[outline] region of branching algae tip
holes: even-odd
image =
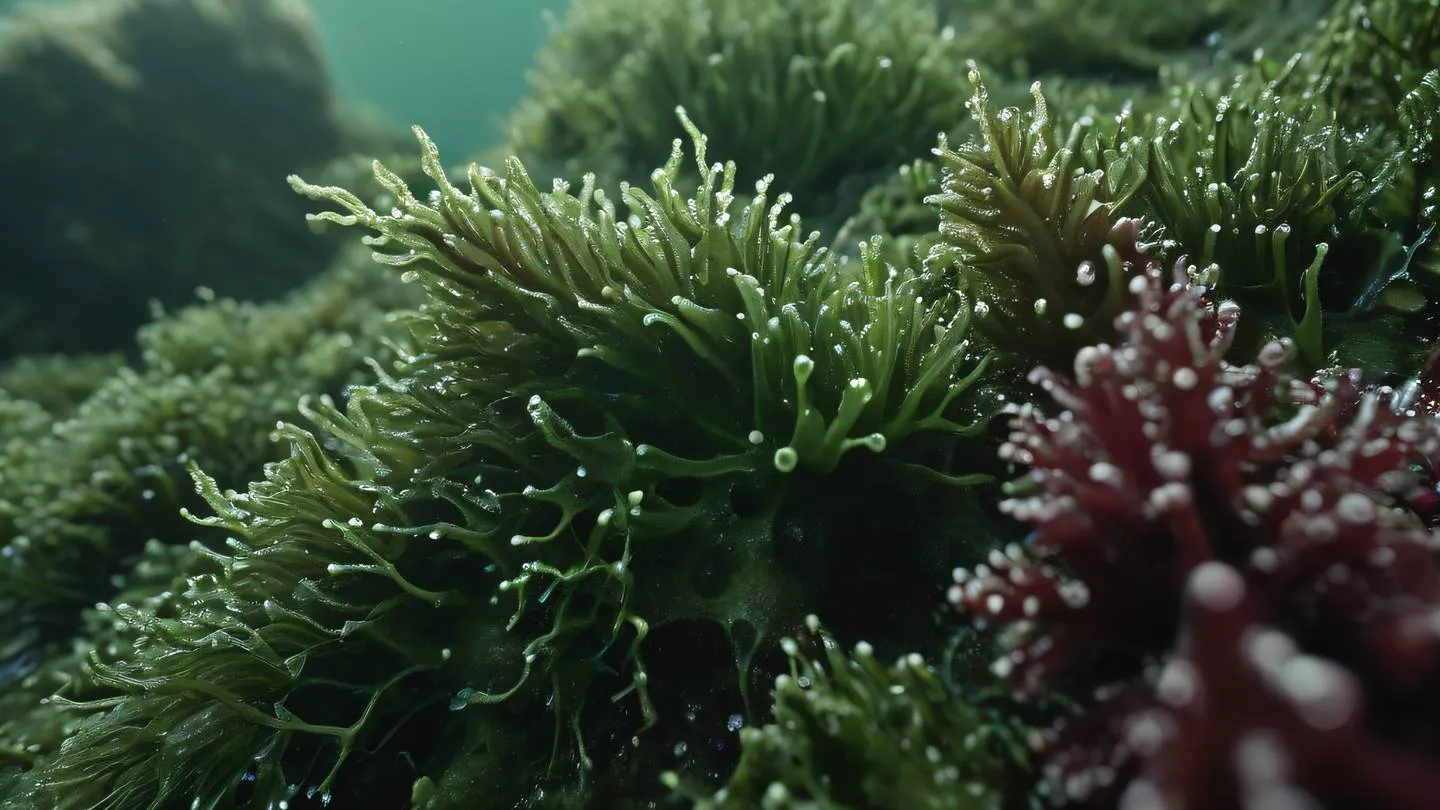
[[[683,143],[653,176],[654,195],[622,185],[625,218],[588,177],[576,196],[562,183],[542,194],[516,159],[500,174],[471,166],[465,191],[447,179],[434,144],[417,128],[426,174],[439,187],[422,200],[377,161],[376,175],[395,198],[393,211],[379,214],[347,191],[291,181],[300,192],[339,207],[315,218],[374,231],[375,258],[426,290],[392,370],[377,368],[378,383],[351,389],[343,410],[325,399],[305,407],[316,431],[284,423],[276,431],[290,453],[245,492],[224,492],[198,468],[194,478],[214,514],[197,520],[233,533],[224,550],[200,549],[204,562],[164,614],[114,607],[141,635],[133,657],[100,665],[98,677],[121,694],[88,705],[101,712],[79,729],[43,774],[41,790],[57,807],[223,805],[241,793],[258,799],[365,783],[366,755],[400,734],[427,795],[457,797],[495,767],[443,768],[515,719],[515,702],[555,719],[551,770],[590,772],[600,752],[641,744],[654,725],[674,724],[683,704],[731,696],[745,713],[753,657],[816,608],[834,607],[836,625],[862,625],[876,616],[843,605],[894,603],[897,621],[923,628],[930,607],[905,596],[921,581],[982,552],[963,529],[966,497],[933,495],[989,480],[968,468],[967,440],[986,430],[986,415],[964,401],[988,362],[966,339],[971,314],[956,293],[927,296],[923,272],[881,264],[874,245],[862,243],[858,261],[830,256],[762,179],[747,202],[739,202],[734,164],[707,164],[706,141],[680,110],[700,180],[693,196],[677,189]],[[695,633],[725,639],[724,688],[690,695],[683,672],[667,683],[645,665],[652,644],[683,645]]]

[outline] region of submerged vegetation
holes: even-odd
[[[936,133],[961,123],[965,93],[963,62],[953,31],[942,28],[929,0],[854,0],[842,3],[796,2],[773,3],[756,0],[619,0],[615,2],[577,2],[537,56],[532,95],[519,106],[508,125],[509,149],[532,165],[574,180],[587,171],[597,173],[607,185],[620,180],[640,182],[681,131],[673,109],[683,107],[719,153],[755,175],[774,173],[777,188],[794,195],[796,208],[809,218],[834,219],[880,176],[932,147]]]
[[[23,358],[0,371],[0,806],[10,810],[224,808],[1082,808],[1435,807],[1439,802],[1440,577],[1434,533],[1440,525],[1440,358],[1435,323],[1440,1],[1214,2],[1165,12],[1148,4],[578,0],[538,59],[531,96],[513,115],[502,164],[450,170],[418,126],[419,165],[336,186],[291,179],[317,225],[364,231],[372,263],[349,256],[276,304],[205,301],[143,327],[137,355]]]

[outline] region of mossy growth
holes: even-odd
[[[192,541],[223,546],[224,534],[198,529],[181,518],[179,509],[203,503],[195,493],[185,466],[200,460],[222,480],[238,485],[256,476],[278,452],[271,438],[277,420],[294,416],[301,394],[339,390],[360,378],[367,358],[387,358],[384,336],[398,327],[384,313],[409,302],[409,288],[356,267],[364,252],[352,251],[350,257],[281,301],[263,304],[216,300],[161,315],[137,335],[139,362],[110,371],[110,360],[52,359],[12,366],[3,379],[15,387],[0,390],[0,669],[14,677],[0,706],[0,744],[39,760],[54,750],[75,718],[38,701],[55,690],[72,697],[94,690],[83,666],[87,652],[109,647],[84,612],[99,602],[134,593],[138,583],[153,581],[152,562],[173,552],[188,558]],[[18,396],[27,392],[46,397],[46,407]]]
[[[1396,341],[1402,317],[1432,307],[1436,285],[1420,269],[1433,259],[1435,173],[1431,135],[1438,102],[1425,74],[1440,39],[1434,6],[1380,3],[1369,16],[1342,2],[1293,57],[1259,55],[1230,81],[1180,82],[1167,89],[1168,104],[1121,116],[1086,138],[1084,164],[1104,171],[1141,164],[1143,179],[1121,213],[1144,218],[1159,228],[1158,255],[1186,258],[1202,278],[1242,304],[1251,317],[1236,352],[1248,352],[1275,335],[1293,337],[1303,362],[1313,367],[1337,362],[1385,368],[1413,365],[1433,334]],[[1354,39],[1364,30],[1389,43],[1381,57],[1354,53]],[[1369,112],[1361,114],[1346,96],[1364,83]]]
[[[927,645],[932,604],[947,569],[991,545],[963,487],[988,480],[970,438],[986,430],[988,414],[964,400],[986,361],[968,348],[969,311],[956,294],[920,297],[921,271],[884,265],[868,245],[857,262],[835,261],[760,182],[748,203],[736,204],[735,165],[708,163],[706,139],[687,120],[699,188],[681,193],[682,144],[653,176],[654,195],[623,185],[624,217],[588,177],[577,195],[562,183],[542,194],[515,160],[500,174],[472,166],[465,191],[447,180],[435,148],[421,133],[425,171],[438,188],[422,199],[377,163],[377,174],[397,200],[393,212],[381,215],[344,190],[294,183],[301,192],[340,207],[317,218],[375,230],[376,258],[423,288],[429,301],[410,316],[400,360],[373,385],[352,388],[343,407],[321,398],[306,409],[327,441],[288,424],[277,430],[290,452],[245,492],[227,492],[197,470],[199,487],[215,514],[200,521],[232,536],[205,558],[167,613],[114,606],[138,635],[133,656],[97,666],[96,678],[120,694],[86,704],[95,712],[40,773],[38,797],[60,808],[88,807],[105,795],[113,807],[213,806],[312,795],[352,803],[415,795],[429,808],[512,805],[535,789],[585,798],[592,789],[663,793],[647,751],[671,744],[688,701],[745,714],[756,651],[800,623],[810,610],[833,608],[837,628]],[[556,723],[548,778],[504,757],[534,754],[536,713]],[[692,672],[674,668],[700,637],[720,640],[717,658]],[[670,668],[648,668],[647,650],[668,646]],[[855,593],[891,605],[884,613],[855,609]],[[493,739],[524,739],[503,755]]]
[[[1174,90],[1169,108],[1138,118],[1122,114],[1112,132],[1093,134],[1085,143],[1085,162],[1101,171],[1138,170],[1141,177],[1127,209],[1164,229],[1156,253],[1186,260],[1225,296],[1238,298],[1256,318],[1269,318],[1273,330],[1292,335],[1303,359],[1314,366],[1323,362],[1322,268],[1337,234],[1363,238],[1361,219],[1380,168],[1349,147],[1334,115],[1324,107],[1280,95],[1274,83],[1256,92],[1245,92],[1241,83],[1224,93],[1188,85]],[[1324,292],[1333,292],[1331,310],[1348,308],[1359,286],[1354,279],[1335,279],[1333,271]],[[1353,290],[1343,303],[1334,302],[1346,286]]]
[[[1033,110],[994,109],[977,71],[971,104],[981,132],[959,148],[941,141],[941,188],[927,199],[940,210],[940,237],[926,257],[934,272],[950,271],[963,291],[990,313],[978,325],[998,346],[1031,360],[1063,364],[1079,344],[1104,341],[1120,297],[1126,253],[1109,229],[1123,217],[1143,221],[1145,241],[1132,243],[1134,265],[1148,258],[1185,261],[1194,276],[1244,305],[1251,316],[1236,352],[1250,351],[1273,336],[1290,337],[1310,368],[1338,362],[1397,368],[1414,365],[1427,340],[1399,340],[1393,323],[1379,341],[1369,337],[1377,320],[1429,305],[1402,287],[1421,278],[1433,242],[1434,186],[1423,185],[1434,161],[1425,123],[1433,121],[1436,97],[1425,76],[1404,98],[1391,123],[1352,129],[1324,99],[1325,74],[1303,75],[1304,55],[1280,63],[1261,56],[1231,81],[1183,82],[1163,91],[1167,102],[1124,108],[1115,117],[1081,116],[1065,131],[1053,121],[1037,82]]]
[[[971,704],[947,682],[944,674],[913,652],[886,665],[869,643],[859,642],[848,655],[811,615],[799,640],[787,637],[780,642],[789,660],[789,672],[775,678],[772,722],[741,730],[742,758],[728,785],[714,794],[699,797],[695,810],[840,810],[845,807],[884,810],[990,810],[1023,805],[1026,789],[1016,790],[1031,759],[1024,729]],[[671,775],[670,782],[684,789],[678,777]]]
[[[104,603],[79,611],[75,634],[67,643],[53,643],[8,655],[0,671],[0,770],[0,808],[30,807],[20,801],[28,793],[37,768],[84,719],[63,706],[62,700],[103,696],[107,691],[95,681],[89,659],[93,655],[107,661],[129,654],[134,639],[125,623]],[[167,544],[153,537],[128,561],[126,570],[111,581],[118,590],[110,599],[117,604],[142,604],[149,611],[164,611],[177,584],[183,584],[182,573],[194,557],[190,546]]]
[[[968,103],[980,134],[953,148],[943,135],[937,150],[942,168],[939,191],[925,199],[940,211],[939,236],[925,260],[934,272],[947,272],[981,314],[976,325],[997,346],[1028,358],[1065,358],[1085,342],[1106,336],[1119,309],[1126,275],[1123,263],[1135,249],[1134,238],[1117,229],[1114,211],[1135,189],[1143,169],[1134,165],[1116,165],[1109,172],[1085,170],[1081,162],[1080,141],[1091,121],[1078,121],[1064,137],[1052,120],[1038,82],[1032,85],[1033,109],[1022,113],[1017,107],[995,109],[977,66],[971,62],[968,75],[975,89]]]
[[[847,219],[834,238],[832,248],[843,253],[845,248],[878,235],[883,236],[884,260],[898,265],[918,263],[922,260],[937,237],[936,230],[937,218],[933,208],[925,204],[924,199],[938,190],[939,172],[933,161],[916,160],[903,166],[891,176],[875,184],[863,194],[855,212]]]
[[[1440,3],[1435,0],[1335,0],[1332,10],[1321,20],[1318,32],[1304,44],[1304,70],[1299,76],[1313,81],[1313,89],[1343,116],[1347,124],[1358,125],[1368,122],[1392,126],[1397,120],[1397,111],[1406,94],[1440,63]]]
[[[13,397],[33,402],[54,417],[61,418],[69,415],[91,394],[115,374],[125,363],[120,354],[46,354],[22,356],[0,367],[0,390]]]
[[[532,94],[517,110],[508,127],[508,148],[532,165],[574,180],[583,170],[596,172],[602,179],[639,181],[680,130],[673,110],[681,105],[721,153],[732,156],[743,167],[774,172],[776,190],[792,193],[806,218],[831,233],[870,184],[928,151],[936,133],[953,127],[963,119],[963,68],[953,31],[941,27],[928,0],[779,0],[577,0],[541,51],[532,75]]]
[[[1440,310],[1440,244],[1435,230],[1440,221],[1440,154],[1435,137],[1440,117],[1440,1],[1377,0],[1367,3],[1346,0],[1338,3],[1298,61],[1288,80],[1290,92],[1319,99],[1333,110],[1347,130],[1364,136],[1359,144],[1389,159],[1373,187],[1367,222],[1384,233],[1388,241],[1379,261],[1365,264],[1363,276],[1369,283],[1360,300],[1367,310],[1386,310],[1411,317],[1408,329],[1419,343],[1437,338],[1435,313]],[[1388,317],[1380,328],[1395,331],[1405,318]]]
[[[1164,71],[1206,72],[1235,59],[1246,59],[1255,48],[1282,49],[1293,46],[1335,0],[1216,0],[1158,5],[1141,0],[936,0],[943,19],[957,29],[963,54],[1017,75],[1087,77],[1114,83],[1156,82]]]
[[[842,253],[870,234],[885,235],[886,260],[900,265],[925,261],[941,238],[939,230],[943,214],[933,198],[941,192],[942,164],[948,151],[944,145],[927,158],[913,160],[868,188],[838,231],[831,246]],[[1048,77],[1045,81],[1045,114],[1050,126],[1062,131],[1084,121],[1088,127],[1107,110],[1147,110],[1163,104],[1166,98],[1160,90],[1133,84],[1120,85],[1091,80]],[[985,87],[986,105],[1029,101],[1034,95],[1033,82],[1020,83],[1005,77],[992,81]],[[981,116],[973,116],[956,124],[944,136],[947,143],[966,143],[983,137]]]

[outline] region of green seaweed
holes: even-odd
[[[508,124],[508,148],[528,162],[573,180],[583,171],[595,171],[605,182],[642,180],[652,163],[681,132],[672,110],[681,105],[717,149],[751,170],[774,172],[776,190],[793,193],[800,211],[815,222],[836,223],[870,183],[928,151],[936,133],[956,125],[962,117],[963,63],[955,46],[955,32],[939,26],[932,5],[924,0],[860,0],[838,4],[822,0],[578,0],[537,57],[530,94]]]
[[[130,588],[153,543],[188,553],[192,539],[218,546],[224,535],[199,531],[180,517],[180,507],[203,503],[192,490],[185,465],[200,460],[227,482],[244,483],[276,455],[271,436],[277,420],[293,414],[300,392],[334,390],[359,379],[366,357],[385,357],[384,333],[393,329],[383,312],[408,300],[401,285],[356,270],[353,261],[339,265],[279,303],[259,304],[219,300],[163,315],[138,334],[139,362],[102,375],[85,360],[11,367],[16,393],[49,393],[50,410],[5,392],[0,462],[0,668],[40,675],[51,686],[81,677],[86,648],[104,647],[81,612]],[[0,708],[0,742],[40,755],[52,751],[64,736],[54,706],[28,713],[17,701]],[[36,699],[49,693],[40,681],[29,679]]]
[[[1037,81],[1032,87],[1033,109],[1025,112],[1013,107],[995,110],[977,66],[971,62],[968,75],[975,88],[969,103],[980,134],[953,148],[943,135],[938,150],[942,171],[939,191],[925,198],[940,211],[939,237],[925,260],[932,270],[952,273],[959,289],[984,314],[976,324],[998,347],[1035,358],[1062,357],[1108,333],[1124,292],[1124,238],[1113,232],[1117,223],[1112,213],[1134,192],[1143,173],[1139,166],[1117,163],[1107,171],[1086,171],[1081,161],[1081,141],[1087,122],[1078,121],[1062,139]]]
[[[906,654],[887,666],[869,643],[859,642],[847,655],[812,615],[807,622],[807,645],[791,638],[781,639],[791,668],[775,680],[773,722],[741,731],[742,758],[728,785],[712,795],[697,798],[695,810],[715,810],[751,808],[814,810],[849,808],[955,810],[996,810],[1010,805],[1011,780],[1025,771],[1030,754],[1023,735],[969,702],[948,684],[945,677],[918,654]],[[679,788],[681,779],[671,774],[669,780]]]
[[[962,291],[989,313],[977,326],[1000,347],[1034,359],[1056,362],[1078,345],[1103,339],[1118,305],[1125,262],[1134,260],[1108,230],[1124,216],[1143,222],[1145,239],[1132,247],[1149,257],[1186,262],[1191,274],[1242,304],[1251,315],[1236,351],[1250,351],[1273,335],[1289,336],[1311,368],[1344,361],[1399,368],[1414,363],[1427,341],[1419,337],[1368,343],[1364,335],[1397,308],[1417,310],[1429,304],[1405,304],[1398,278],[1433,289],[1433,280],[1415,270],[1433,261],[1433,144],[1427,129],[1437,100],[1426,76],[1400,102],[1389,122],[1355,128],[1322,100],[1325,74],[1305,74],[1307,59],[1301,54],[1281,64],[1261,57],[1228,83],[1187,81],[1165,89],[1162,101],[1124,107],[1108,120],[1089,114],[1075,118],[1066,131],[1054,121],[1037,82],[1033,110],[995,109],[974,65],[972,110],[981,132],[953,149],[942,137],[940,188],[928,198],[940,211],[940,239],[932,243],[926,259],[934,271],[950,273]]]
[[[948,566],[989,546],[987,538],[954,533],[966,497],[895,536],[896,524],[931,492],[989,480],[965,469],[964,441],[986,429],[983,411],[967,417],[963,394],[985,365],[965,340],[969,314],[955,295],[920,297],[921,272],[881,264],[867,247],[858,263],[834,261],[760,185],[749,203],[736,208],[733,164],[709,165],[705,138],[685,119],[700,186],[692,197],[677,190],[683,150],[653,175],[654,196],[623,185],[624,219],[588,179],[577,197],[562,184],[541,194],[515,160],[502,176],[472,166],[467,192],[449,183],[432,144],[420,133],[426,173],[439,188],[424,201],[377,163],[377,175],[398,201],[392,214],[378,214],[344,190],[295,183],[297,190],[340,207],[317,218],[376,230],[376,258],[425,290],[429,302],[410,316],[400,361],[374,385],[351,388],[344,408],[319,399],[305,411],[336,444],[328,453],[310,433],[286,424],[278,430],[290,453],[245,493],[226,493],[199,471],[196,478],[215,515],[200,521],[232,534],[224,549],[206,550],[171,616],[115,606],[139,635],[133,657],[96,665],[96,679],[122,694],[86,704],[99,713],[72,737],[40,776],[40,795],[59,807],[165,807],[189,801],[220,807],[244,791],[264,801],[296,790],[330,795],[362,745],[383,745],[414,710],[396,696],[416,689],[456,711],[426,717],[454,745],[494,721],[493,704],[548,697],[556,727],[552,767],[585,778],[597,766],[584,732],[596,716],[595,690],[615,691],[627,738],[660,721],[652,696],[677,689],[650,677],[645,662],[650,636],[698,619],[724,632],[742,710],[754,652],[843,586],[854,560],[872,556],[879,568],[864,572],[879,595],[920,575],[938,583]],[[866,549],[883,526],[892,547]],[[855,485],[870,490],[865,500],[841,496]],[[446,774],[426,772],[432,786],[456,781]]]
[[[960,32],[960,49],[969,57],[1021,75],[1095,77],[1114,83],[1156,81],[1162,72],[1206,73],[1261,48],[1280,50],[1294,45],[1335,0],[1208,0],[1193,3],[1157,4],[1139,0],[936,0],[944,18]]]

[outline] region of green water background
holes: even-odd
[[[547,11],[561,17],[570,0],[310,0],[335,83],[347,98],[368,102],[402,125],[420,124],[447,153],[457,155],[494,145],[499,135],[501,120],[526,91],[525,75],[548,31],[544,16]],[[58,4],[69,0],[0,0],[0,13],[22,5]]]
[[[311,0],[335,81],[346,97],[369,102],[403,125],[420,124],[446,154],[459,155],[493,145],[499,137],[501,120],[526,91],[525,76],[548,30],[543,13],[563,14],[569,0]]]

